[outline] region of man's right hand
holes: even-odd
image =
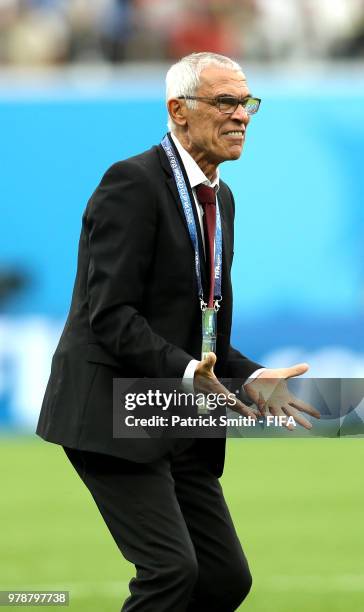
[[[231,410],[235,411],[244,416],[250,416],[256,420],[257,416],[254,411],[243,403],[231,392],[221,384],[214,373],[213,369],[216,362],[216,355],[212,352],[207,354],[206,358],[200,361],[195,370],[194,379],[194,389],[195,393],[202,393],[206,395],[213,394],[220,397],[225,396],[227,404]],[[232,403],[233,396],[235,401]]]

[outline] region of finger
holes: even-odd
[[[256,403],[258,409],[261,415],[264,417],[266,413],[266,402],[261,392],[259,392],[258,399]]]
[[[194,375],[194,384],[197,384],[198,379],[203,385],[203,379],[216,379],[213,369],[217,359],[215,353],[209,352],[206,357],[197,364]]]
[[[229,394],[229,397],[227,397],[227,404],[228,408],[244,416],[252,417],[255,420],[257,420],[257,416],[256,412],[241,401],[235,394],[233,398],[226,388],[221,385],[221,388],[225,390],[225,395]]]
[[[283,411],[281,406],[273,405],[275,404],[269,404],[268,402],[268,408],[270,412],[273,416],[281,416],[285,417],[287,416],[284,411]],[[287,422],[283,425],[290,431],[294,429],[293,425]]]
[[[309,365],[306,363],[299,363],[301,364],[296,364],[290,367],[282,369],[284,373],[284,378],[288,378],[292,377],[299,376],[305,373],[309,370]]]
[[[294,418],[295,422],[307,429],[309,430],[312,429],[312,424],[299,413],[296,409],[289,405],[285,406],[283,406],[283,409],[287,416],[291,416]]]
[[[251,417],[252,418],[256,421],[257,420],[257,416],[255,412],[238,399],[236,397],[236,403],[233,409],[233,410],[237,412],[243,416]]]
[[[226,404],[230,409],[235,411],[244,416],[250,416],[256,421],[257,417],[254,411],[242,402],[237,397],[230,393],[228,389],[223,385],[220,382],[215,376],[208,378],[200,375],[197,380],[197,390],[205,394],[213,394],[221,398],[225,398]]]
[[[312,416],[318,419],[320,419],[320,414],[318,410],[311,405],[299,399],[294,396],[292,396],[288,403],[295,408]]]
[[[244,385],[244,389],[248,396],[251,401],[252,401],[258,406],[260,395],[259,391],[252,385],[254,384]]]
[[[213,352],[209,352],[206,357],[202,360],[201,365],[209,370],[213,371],[213,369],[216,363],[217,358],[215,354]]]

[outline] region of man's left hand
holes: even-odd
[[[302,363],[286,368],[264,369],[259,376],[251,381],[244,384],[244,389],[248,396],[256,405],[261,415],[264,416],[269,413],[275,416],[292,416],[295,421],[307,429],[312,429],[312,424],[301,413],[305,413],[319,419],[321,414],[311,405],[299,399],[290,392],[287,385],[286,380],[292,377],[300,376],[309,370],[309,365]],[[286,424],[287,429],[293,429],[292,425]]]

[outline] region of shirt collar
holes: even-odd
[[[189,181],[192,189],[198,185],[202,183],[214,188],[217,193],[219,186],[219,168],[216,169],[216,176],[212,182],[207,178],[191,155],[184,148],[175,135],[171,133],[171,137],[177,149],[180,156],[186,172]]]

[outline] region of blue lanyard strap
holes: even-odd
[[[171,166],[178,191],[195,254],[195,269],[199,295],[202,311],[207,305],[203,298],[203,291],[201,277],[201,268],[197,232],[191,201],[184,177],[179,162],[167,135],[163,139],[161,143]],[[216,220],[215,243],[214,273],[215,283],[215,296],[214,308],[218,310],[221,299],[222,263],[222,236],[221,219],[218,202],[216,198]]]

